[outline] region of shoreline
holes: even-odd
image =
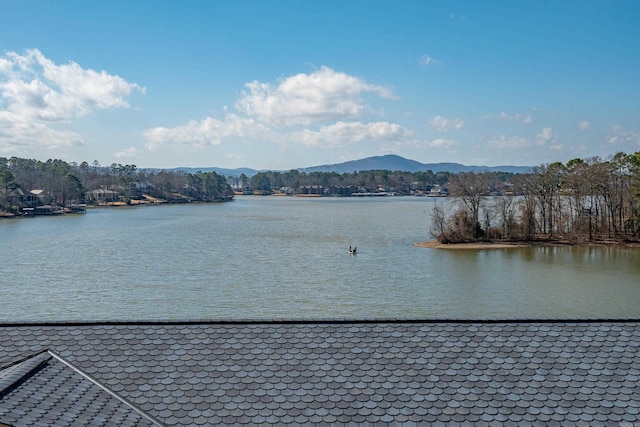
[[[629,242],[609,240],[605,241],[577,242],[561,241],[563,240],[553,241],[546,241],[537,240],[533,241],[523,241],[505,242],[495,241],[445,244],[437,241],[414,242],[413,246],[424,248],[442,249],[449,250],[459,250],[498,249],[527,248],[536,247],[612,247],[633,248],[640,249],[640,242]]]
[[[132,199],[130,203],[124,202],[103,202],[96,204],[83,204],[85,212],[72,212],[66,211],[54,214],[16,214],[0,211],[0,221],[4,219],[14,219],[29,218],[43,216],[53,216],[70,215],[85,214],[87,210],[102,209],[118,209],[137,208],[151,206],[178,205],[195,204],[223,203],[233,201],[235,198],[230,198],[223,200],[204,201],[196,200],[192,200],[178,203],[156,198],[149,200],[151,199],[142,200]],[[68,209],[64,208],[60,209]]]

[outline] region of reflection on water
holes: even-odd
[[[314,198],[240,197],[233,203],[91,210],[85,215],[0,221],[0,293],[3,304],[0,320],[126,320],[236,318],[331,318],[416,317],[421,318],[638,317],[640,303],[640,250],[621,248],[546,247],[448,251],[414,247],[412,243],[427,240],[433,200],[426,198]],[[348,245],[358,245],[359,255],[347,254]]]

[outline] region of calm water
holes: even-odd
[[[526,248],[450,251],[414,247],[413,243],[427,240],[432,198],[325,198],[239,197],[232,203],[89,210],[87,214],[0,221],[0,321],[209,319],[334,318],[418,317],[422,318],[531,317],[638,317],[640,313],[640,250],[620,248]],[[358,246],[359,254],[353,257],[346,252],[350,244]]]

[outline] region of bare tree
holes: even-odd
[[[512,239],[514,236],[514,232],[517,223],[516,216],[516,203],[514,197],[510,196],[500,196],[494,199],[494,203],[492,209],[497,215],[501,230],[500,238],[505,239]]]
[[[464,231],[476,238],[482,237],[483,231],[480,225],[480,211],[483,205],[484,197],[488,191],[488,187],[489,181],[486,174],[478,174],[470,172],[468,173],[459,173],[453,176],[450,182],[451,195],[458,197],[461,205],[466,211],[468,221],[459,222],[459,225],[466,224],[470,229]]]

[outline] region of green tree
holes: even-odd
[[[7,169],[0,169],[0,210],[13,211],[13,192],[19,187],[15,180],[14,175]]]

